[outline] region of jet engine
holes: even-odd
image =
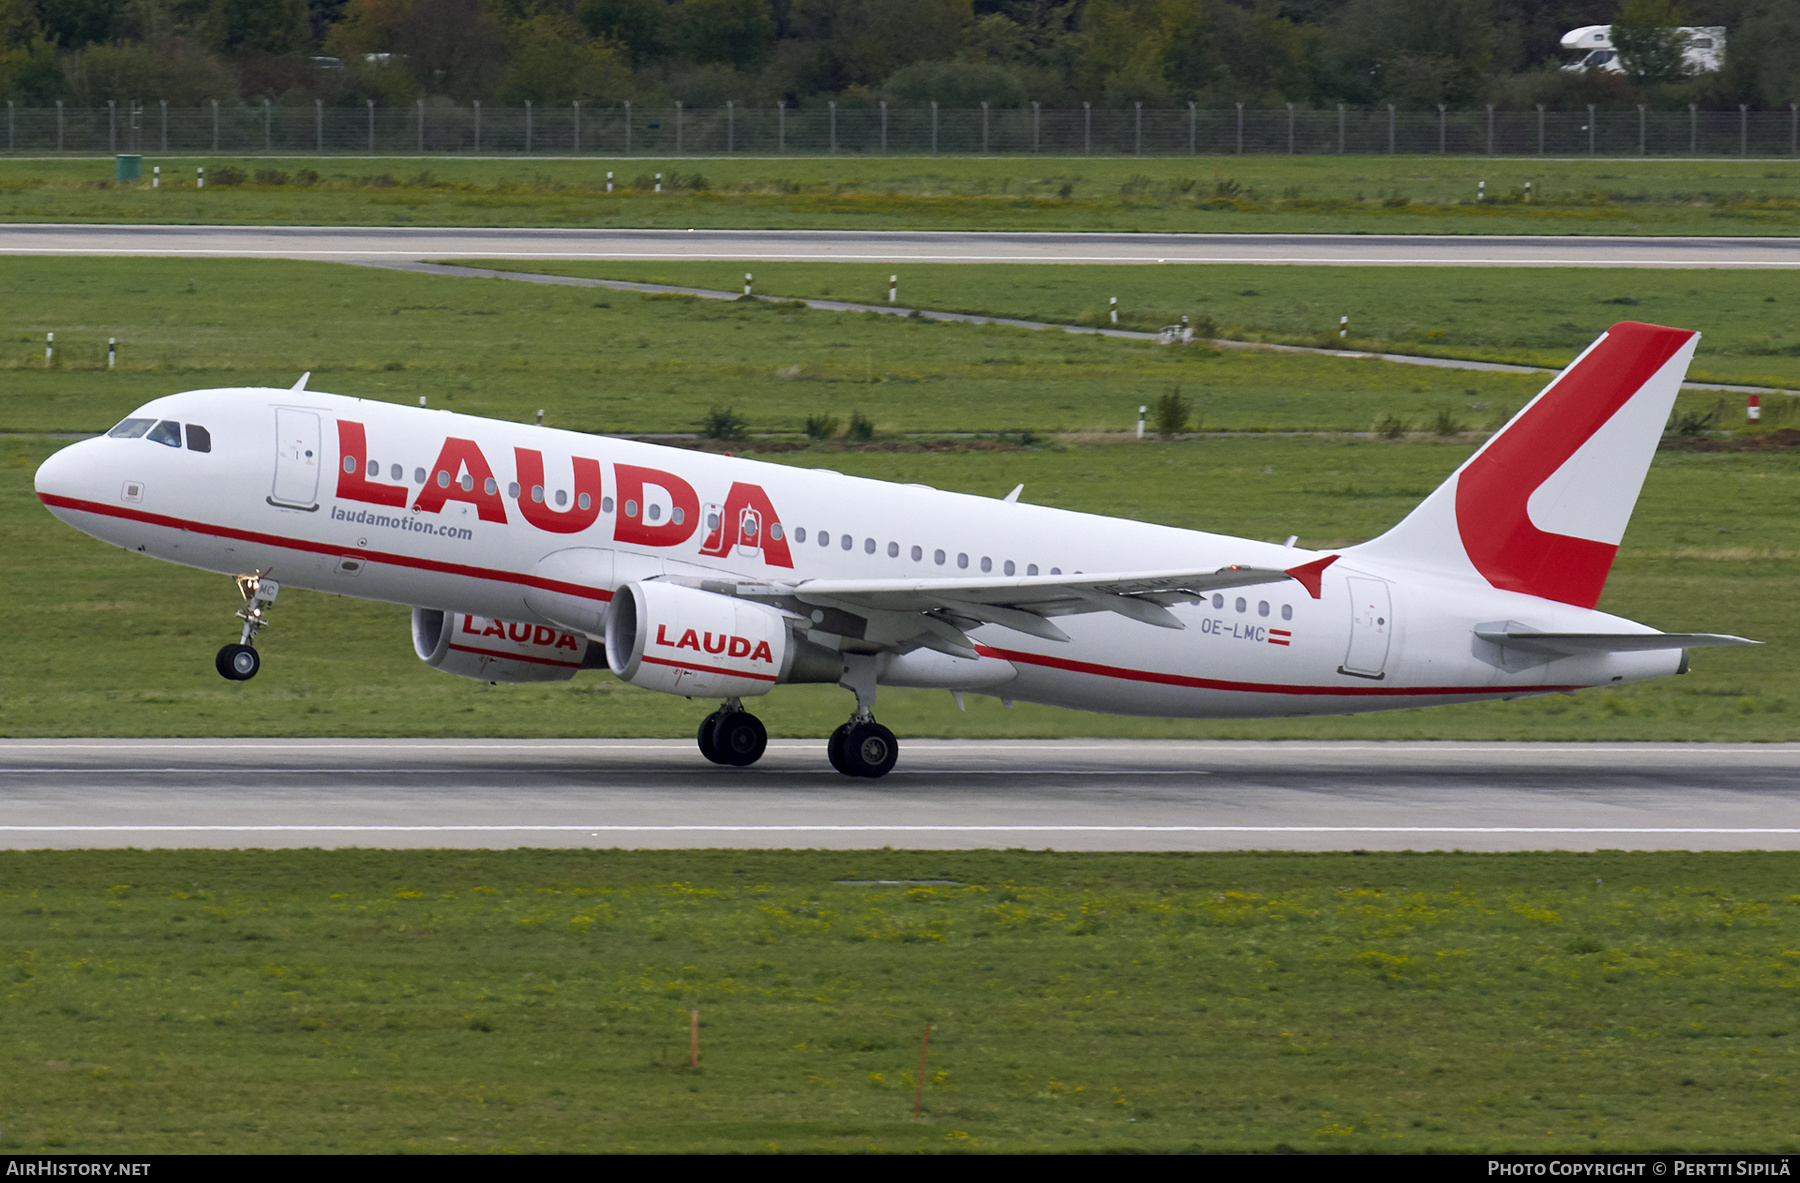
[[[843,672],[842,659],[836,652],[795,635],[786,616],[776,608],[690,587],[652,581],[626,583],[615,593],[605,628],[607,661],[614,674],[634,686],[689,697],[714,698],[761,696],[779,682],[836,682]]]
[[[585,636],[544,625],[506,621],[434,609],[413,608],[411,624],[415,652],[431,669],[484,682],[526,683],[566,681],[582,668],[602,668],[605,663],[600,647]]]

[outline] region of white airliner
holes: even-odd
[[[101,540],[167,561],[236,576],[245,601],[240,639],[218,651],[219,673],[243,681],[259,670],[254,640],[283,585],[411,605],[414,649],[432,669],[488,682],[560,681],[602,665],[633,686],[723,703],[699,727],[699,750],[717,764],[748,766],[764,752],[766,732],[742,703],[783,683],[835,683],[855,693],[856,709],[827,745],[832,766],[849,776],[880,777],[894,766],[898,743],[872,716],[879,686],[938,688],[1101,712],[1187,718],[1327,715],[1565,692],[1684,672],[1691,647],[1751,643],[1721,634],[1667,634],[1594,609],[1697,340],[1695,332],[1624,322],[1602,336],[1400,524],[1368,543],[1325,552],[1042,507],[992,499],[305,390],[207,389],[152,400],[107,434],[60,450],[36,472],[37,495],[58,518]]]

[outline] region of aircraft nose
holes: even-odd
[[[71,500],[90,500],[93,496],[93,482],[91,441],[80,441],[59,450],[44,461],[35,472],[35,489],[40,499],[54,512],[61,503]]]

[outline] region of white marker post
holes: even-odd
[[[158,189],[160,186],[160,165],[153,166],[153,189]]]
[[[54,354],[54,332],[47,332],[47,336],[44,356],[46,366],[52,365]]]
[[[655,174],[655,178],[654,193],[662,193],[662,174],[659,172]]]
[[[897,303],[897,274],[891,274],[888,297],[890,304]]]
[[[109,371],[115,368],[116,360],[116,337],[109,337],[108,344],[108,348],[107,367]]]
[[[1526,180],[1524,188],[1524,198],[1525,202],[1529,203],[1531,199],[1532,183],[1530,180]]]
[[[427,396],[419,396],[419,406],[424,408],[427,404]]]
[[[1341,341],[1347,338],[1348,324],[1348,316],[1340,316],[1340,324],[1339,335]]]
[[[1136,436],[1140,441],[1145,437],[1146,429],[1147,405],[1141,405],[1138,409],[1138,415],[1136,432]]]
[[[606,192],[610,194],[614,191],[614,175],[612,171],[608,171],[606,175]]]
[[[1109,297],[1109,310],[1111,323],[1115,325],[1118,323],[1118,310],[1117,305],[1118,303],[1117,296]]]
[[[1760,421],[1760,395],[1753,393],[1748,396],[1747,413],[1747,423],[1754,425]]]
[[[752,273],[746,272],[744,278],[744,296],[749,297],[752,293],[752,286],[753,278]]]
[[[197,178],[196,185],[197,189],[203,189],[205,184],[204,177],[204,166],[198,166],[196,170],[197,174]]]
[[[544,417],[545,410],[541,408],[536,411],[536,421],[537,425],[542,425]]]
[[[1481,202],[1485,200],[1485,180],[1478,180],[1478,184],[1477,201]]]

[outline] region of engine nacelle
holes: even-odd
[[[838,680],[843,668],[837,653],[793,635],[786,616],[772,607],[694,588],[652,581],[625,583],[612,600],[606,628],[606,659],[614,674],[634,686],[682,696],[710,698],[761,696],[779,682]]]
[[[416,655],[434,670],[485,682],[524,683],[567,681],[581,668],[599,668],[605,664],[599,647],[585,636],[544,625],[504,621],[434,609],[413,608],[412,634]]]

